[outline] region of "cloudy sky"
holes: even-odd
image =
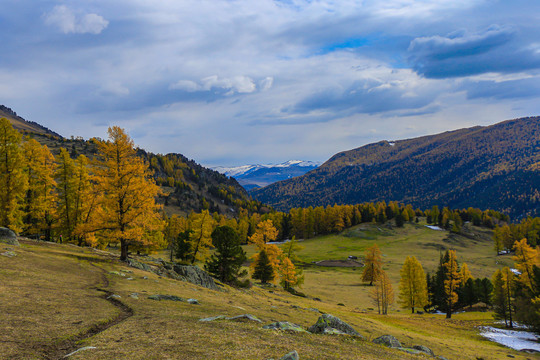
[[[2,0],[0,7],[0,83],[0,102],[29,120],[36,121],[66,136],[105,137],[108,125],[125,127],[138,145],[157,153],[179,152],[207,166],[281,162],[291,159],[324,161],[337,152],[384,139],[395,140],[476,125],[487,125],[516,117],[540,115],[540,2],[536,0],[273,0],[94,0],[88,1]]]

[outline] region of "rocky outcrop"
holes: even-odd
[[[430,356],[435,356],[434,352],[429,348],[425,346],[421,345],[414,345],[412,348],[422,352]]]
[[[373,340],[372,342],[376,344],[380,344],[388,347],[395,348],[401,348],[402,346],[400,342],[394,337],[390,335],[383,335]]]
[[[278,360],[299,360],[299,356],[296,350],[293,351],[285,355]]]
[[[282,321],[284,322],[277,322],[266,325],[261,328],[265,329],[280,330],[284,331],[297,332],[308,332],[305,330],[300,326],[296,324],[291,323],[287,321]]]
[[[16,233],[9,229],[8,228],[0,227],[0,242],[15,246],[19,246],[20,245],[17,239],[17,237]]]
[[[190,265],[179,265],[177,264],[173,266],[174,273],[175,271],[183,281],[187,281],[197,285],[202,286],[209,289],[217,290],[218,288],[213,279],[210,275],[203,270],[196,266]]]
[[[173,295],[167,295],[157,294],[159,295],[154,295],[148,296],[148,299],[161,301],[162,300],[167,300],[172,301],[183,302],[187,301],[187,300],[177,296]]]
[[[344,334],[353,336],[364,337],[361,335],[347,323],[332,315],[328,314],[322,314],[317,321],[317,322],[308,329],[309,332],[317,334]]]

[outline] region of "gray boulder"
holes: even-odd
[[[7,251],[5,252],[0,254],[0,255],[8,257],[13,257],[17,255],[14,251]]]
[[[277,322],[266,325],[261,328],[265,329],[280,330],[284,331],[299,332],[307,332],[302,327],[296,324],[291,323],[287,321],[282,321],[284,322]]]
[[[430,356],[435,356],[434,352],[429,348],[425,346],[421,345],[414,345],[412,348],[420,351],[424,353],[429,355]]]
[[[186,300],[180,297],[172,295],[167,295],[157,294],[159,295],[154,295],[148,296],[148,299],[157,300],[159,301],[164,300],[176,301],[181,302],[186,301]]]
[[[296,350],[293,351],[285,355],[278,360],[299,360],[299,356]]]
[[[255,316],[250,314],[242,314],[244,315],[240,315],[227,318],[227,320],[240,321],[253,321],[262,323],[262,321]]]
[[[9,229],[8,228],[0,227],[0,242],[16,246],[20,246],[19,242],[18,242],[16,233]]]
[[[135,268],[146,271],[152,271],[152,268],[148,265],[144,263],[142,263],[136,260],[129,258],[127,261],[128,265]]]
[[[354,329],[348,324],[336,317],[332,315],[328,314],[324,314],[319,317],[316,323],[307,330],[312,333],[319,334],[333,334],[340,333],[353,336],[363,337]],[[334,331],[337,330],[338,332]]]
[[[210,275],[203,270],[196,266],[188,265],[182,265],[176,264],[173,268],[174,270],[179,276],[183,281],[187,281],[200,286],[213,290],[217,290],[218,288],[213,279]]]
[[[373,340],[372,342],[376,344],[380,344],[388,347],[395,348],[401,348],[402,346],[400,342],[394,337],[390,335],[383,335]]]
[[[212,317],[199,319],[200,322],[209,322],[218,320],[222,320],[227,319],[227,316],[225,315],[217,315]]]

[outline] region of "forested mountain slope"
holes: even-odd
[[[167,213],[187,214],[192,211],[198,212],[204,209],[234,216],[243,208],[250,212],[264,210],[263,206],[257,201],[253,201],[244,189],[236,180],[204,167],[180,154],[154,154],[138,148],[139,155],[145,159],[149,164],[157,184],[161,186],[163,193],[158,201],[163,204]],[[66,148],[73,159],[82,154],[92,159],[97,150],[96,139],[85,140],[81,137],[72,137],[67,139],[37,123],[25,120],[17,115],[14,111],[0,104],[0,118],[5,117],[10,121],[15,129],[47,146],[55,156],[59,154],[61,148]]]
[[[488,127],[480,126],[395,142],[382,141],[336,154],[317,169],[300,177],[276,183],[254,191],[252,196],[281,210],[288,208],[340,204],[353,204],[367,201],[394,200],[409,203],[416,207],[427,208],[433,205],[441,205],[456,208],[476,207],[493,209],[505,212],[513,218],[540,213],[540,116],[505,121]]]

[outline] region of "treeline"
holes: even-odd
[[[531,218],[533,217],[529,217],[524,219],[518,224],[505,224],[498,226],[494,229],[494,238],[495,248],[498,253],[503,252],[508,252],[512,251],[514,244],[524,238],[527,239],[528,244],[533,247],[539,245],[540,233],[540,217]]]

